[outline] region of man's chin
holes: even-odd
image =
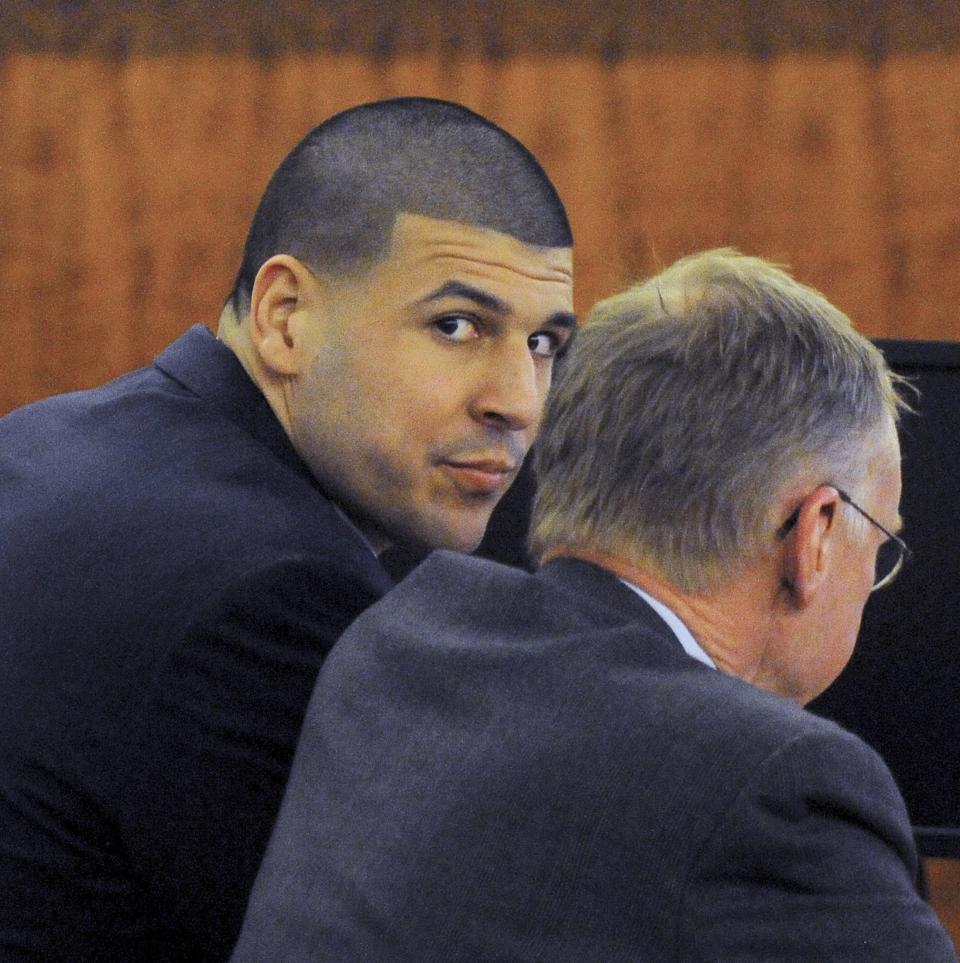
[[[432,550],[443,549],[468,554],[477,549],[482,541],[493,510],[493,505],[481,512],[474,511],[469,513],[462,512],[431,519],[410,532],[404,543],[408,549],[418,550],[427,553]]]

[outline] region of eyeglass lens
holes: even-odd
[[[878,587],[887,583],[892,579],[901,566],[903,554],[901,547],[895,539],[888,539],[881,544],[876,555],[874,587]]]

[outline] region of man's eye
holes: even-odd
[[[461,342],[471,340],[479,336],[476,323],[468,317],[452,315],[441,318],[434,322],[435,327],[443,337],[450,341]]]
[[[528,344],[533,354],[542,357],[551,358],[556,354],[560,344],[560,340],[556,335],[549,332],[539,332],[530,336],[528,340]]]

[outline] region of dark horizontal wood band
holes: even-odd
[[[520,54],[577,54],[614,62],[632,55],[730,53],[764,59],[794,52],[856,52],[875,62],[897,53],[960,50],[960,6],[953,0],[687,0],[413,0],[275,0],[269,4],[247,0],[177,0],[147,4],[118,0],[38,2],[34,0],[5,0],[0,11],[0,54],[53,52],[121,59],[127,56],[211,52],[266,58],[293,53],[326,51],[383,57],[425,51],[452,57],[506,58]]]

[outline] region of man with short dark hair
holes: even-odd
[[[896,381],[877,350],[823,297],[762,260],[720,249],[688,258],[593,310],[553,387],[537,444],[533,545],[542,567],[534,574],[439,551],[347,630],[319,677],[276,827],[257,881],[233,963],[261,961],[545,961],[556,963],[755,961],[894,963],[955,960],[950,941],[916,891],[917,859],[902,798],[881,759],[855,736],[801,708],[835,678],[851,654],[866,598],[893,577],[902,561]]]
[[[491,511],[515,475],[535,434],[555,355],[573,332],[570,230],[557,194],[535,159],[510,135],[465,108],[437,100],[403,99],[359,106],[320,125],[283,161],[267,188],[251,228],[238,278],[220,320],[218,340],[203,326],[192,328],[149,367],[99,389],[45,400],[0,419],[0,836],[0,960],[212,961],[228,957],[276,813],[306,705],[321,661],[344,627],[392,584],[376,555],[391,545],[416,553],[437,546],[469,552],[479,543]]]

